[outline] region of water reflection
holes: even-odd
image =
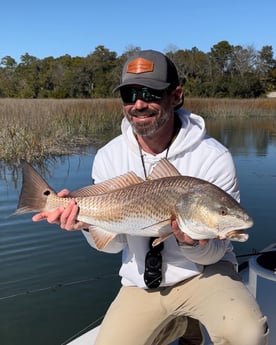
[[[239,120],[215,121],[208,121],[207,126],[209,133],[228,147],[233,155],[240,183],[241,197],[241,202],[254,220],[254,225],[249,231],[250,236],[248,241],[244,243],[234,243],[234,248],[238,254],[249,252],[253,250],[260,250],[272,242],[276,242],[276,234],[275,230],[276,214],[275,210],[276,200],[276,121],[273,119],[251,119],[245,120],[241,119]]]
[[[276,120],[272,119],[257,119],[240,119],[218,120],[208,120],[207,125],[208,133],[213,136],[229,148],[230,148],[233,155],[238,154],[251,154],[253,153],[258,156],[262,156],[267,154],[268,146],[276,141]]]

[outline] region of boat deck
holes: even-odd
[[[269,345],[276,345],[276,306],[275,302],[276,290],[276,243],[273,243],[262,251],[260,255],[252,256],[249,261],[247,267],[240,272],[243,280],[251,292],[256,298],[265,316],[267,316],[270,330],[269,337]],[[69,345],[93,345],[100,327],[100,325],[67,344]],[[204,345],[210,345],[212,344],[206,332],[204,332],[205,340]],[[175,341],[169,345],[178,345],[178,341]]]

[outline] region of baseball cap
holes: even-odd
[[[143,50],[138,52],[127,60],[123,68],[121,84],[120,84],[112,91],[114,92],[120,89],[121,87],[129,85],[139,85],[147,87],[158,90],[163,90],[171,86],[179,86],[179,81],[178,74],[175,66],[173,62],[165,55],[157,51],[151,50]]]

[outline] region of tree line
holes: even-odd
[[[123,64],[132,53],[141,49],[133,46],[120,56],[115,52],[108,49],[101,44],[91,53],[85,57],[72,57],[67,54],[58,58],[50,57],[39,59],[26,53],[20,57],[20,61],[18,64],[12,56],[4,56],[0,62],[0,97],[19,98],[103,98],[114,97],[112,90],[120,81]],[[206,54],[195,47],[189,50],[171,48],[166,51],[166,55],[173,60],[178,70],[182,87],[186,96],[191,97],[214,97],[251,98],[262,97],[270,91],[276,91],[276,60],[274,59],[272,46],[263,46],[259,52],[252,46],[233,46],[227,41],[221,41],[212,47]]]

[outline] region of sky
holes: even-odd
[[[233,0],[229,1],[217,0],[175,0],[171,1],[157,0],[66,0],[15,0],[1,2],[0,9],[1,16],[0,25],[0,61],[3,57],[10,56],[20,63],[20,57],[26,53],[40,59],[51,56],[55,58],[67,54],[73,57],[77,56],[84,57],[93,52],[97,46],[101,45],[120,56],[130,48],[153,49],[165,52],[169,50],[188,49],[195,47],[207,54],[215,44],[225,40],[232,45],[252,46],[259,51],[265,44],[273,47],[274,57],[276,57],[276,26],[275,22],[276,0]]]

